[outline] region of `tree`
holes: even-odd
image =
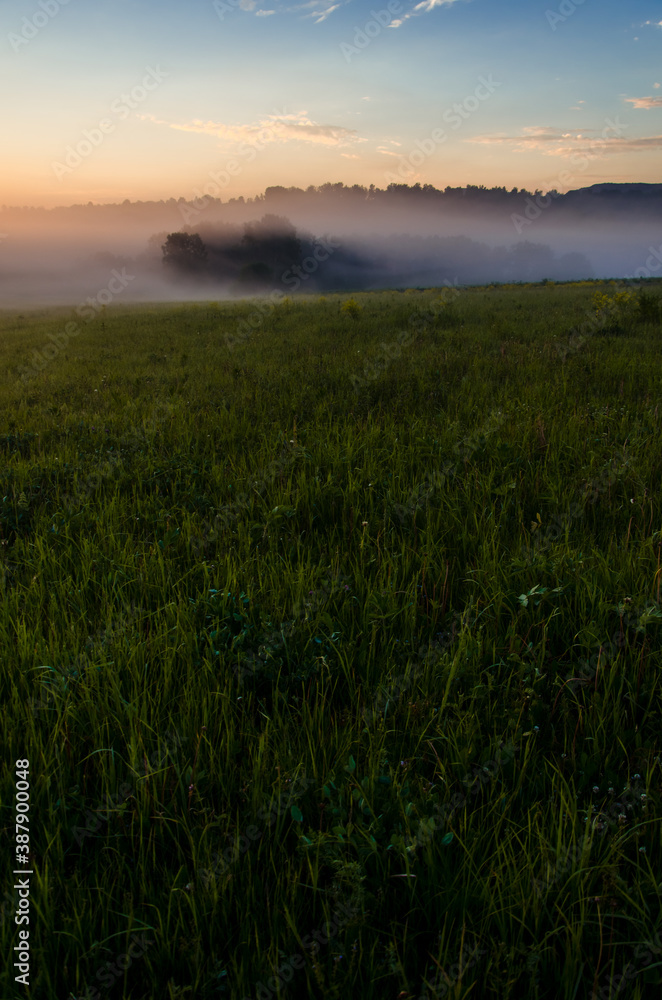
[[[198,274],[203,271],[207,258],[207,250],[199,235],[179,232],[169,234],[162,248],[164,265],[185,273]]]
[[[246,223],[244,227],[244,235],[241,242],[242,255],[247,265],[261,265],[258,274],[266,281],[266,274],[263,265],[267,267],[272,274],[281,274],[293,265],[299,263],[301,255],[301,247],[295,228],[287,218],[271,214],[265,214],[259,222]]]

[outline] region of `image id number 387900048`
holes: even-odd
[[[15,866],[14,874],[27,876],[16,880],[14,887],[18,894],[18,902],[15,913],[15,923],[19,926],[18,943],[14,947],[15,957],[14,966],[17,970],[16,981],[29,987],[30,962],[29,937],[30,909],[30,884],[29,835],[29,760],[19,758],[16,762],[15,823]]]

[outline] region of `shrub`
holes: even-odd
[[[354,298],[350,298],[343,303],[341,307],[341,312],[355,319],[358,319],[362,311],[362,307]]]
[[[658,297],[651,294],[647,294],[644,290],[640,290],[637,303],[637,317],[642,322],[660,322],[662,315],[662,300]]]
[[[611,295],[601,291],[596,291],[593,296],[592,301],[596,316],[601,322],[601,328],[604,333],[615,333],[620,334],[625,332],[625,325],[627,321],[633,318],[637,297],[633,291],[621,291]]]

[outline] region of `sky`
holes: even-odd
[[[391,183],[427,183],[439,188],[471,184],[563,191],[602,182],[662,182],[662,0],[522,0],[311,0],[295,4],[273,0],[0,0],[0,133],[3,138],[0,203],[45,206],[199,197],[206,193],[222,199],[256,196],[272,185],[305,187],[329,182],[384,187]]]

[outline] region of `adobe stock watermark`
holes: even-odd
[[[563,23],[576,12],[577,8],[583,5],[586,0],[564,0],[556,11],[549,9],[544,13],[553,31],[557,30],[559,23]]]
[[[657,249],[652,246],[648,248],[650,254],[645,265],[636,269],[633,275],[628,275],[622,280],[617,282],[609,289],[615,293],[611,304],[599,310],[594,311],[586,310],[587,321],[572,330],[567,344],[558,342],[554,345],[563,363],[568,355],[577,352],[591,337],[604,328],[610,318],[618,316],[620,306],[615,298],[616,294],[634,287],[638,288],[637,282],[652,277],[654,272],[658,271],[662,263],[662,244]]]
[[[548,192],[544,197],[540,191],[534,197],[528,196],[525,200],[524,214],[512,213],[511,220],[517,234],[521,235],[524,229],[532,224],[564,193],[557,190],[557,184],[567,189],[576,179],[576,175],[567,170],[562,170],[557,177],[546,186]],[[570,157],[570,162],[580,173],[585,172],[593,161],[603,156],[610,138],[617,138],[622,136],[628,125],[619,121],[617,116],[615,122],[605,118],[606,125],[599,138],[588,140],[588,151],[583,153],[573,153]],[[613,136],[608,135],[613,132]]]
[[[550,549],[570,527],[573,521],[584,517],[585,507],[577,502],[573,502],[566,513],[553,515],[544,527],[539,519],[531,524],[533,540],[521,551],[530,564]],[[618,483],[630,468],[630,459],[625,453],[623,457],[616,456],[608,467],[604,468],[599,475],[586,484],[585,498],[588,504],[594,505],[599,497],[609,491],[611,487]]]
[[[59,12],[62,7],[68,5],[71,0],[39,0],[38,6],[40,9],[34,12],[30,17],[26,16],[23,19],[20,34],[12,33],[8,34],[8,40],[14,52],[18,53],[21,47],[27,44],[36,37],[43,28],[47,26],[50,22]]]
[[[308,280],[318,269],[321,263],[325,262],[341,244],[335,242],[327,237],[322,239],[317,239],[312,255],[303,259],[300,264],[290,266],[280,277],[281,283],[293,291],[298,290],[302,282]],[[245,343],[257,329],[261,327],[266,316],[270,314],[276,306],[284,300],[286,294],[280,289],[275,289],[268,295],[264,301],[256,301],[254,312],[246,319],[238,322],[235,334],[227,333],[224,338],[227,349],[231,351],[239,344]]]
[[[456,985],[462,978],[465,973],[480,962],[480,960],[488,954],[488,950],[480,947],[475,943],[470,947],[463,943],[458,962],[450,966],[447,971],[442,969],[428,984],[422,987],[424,991],[417,1000],[431,1000],[430,995],[426,990],[430,989],[435,1000],[439,1000],[447,994],[449,989]]]
[[[436,317],[439,311],[453,303],[461,294],[457,278],[452,282],[448,279],[443,280],[446,287],[441,291],[439,299],[432,303],[429,312],[412,316],[409,322],[410,330],[400,332],[394,341],[388,344],[383,341],[380,345],[380,350],[373,359],[365,362],[363,368],[363,376],[352,374],[349,378],[355,393],[359,393],[362,388],[375,381],[386,372],[392,361],[401,357],[403,349],[410,347],[414,342],[417,336],[427,330],[429,325]]]
[[[112,962],[107,960],[96,970],[95,977],[103,989],[103,993],[97,986],[87,986],[82,994],[75,995],[70,991],[68,1000],[100,1000],[104,994],[111,989],[118,979],[122,977],[135,961],[143,957],[148,950],[154,943],[153,939],[148,939],[147,934],[144,932],[139,934],[134,932],[131,936],[130,943],[126,952],[116,955]]]
[[[111,117],[103,117],[94,128],[83,130],[82,137],[75,145],[68,145],[65,150],[64,161],[52,161],[51,168],[59,181],[79,167],[104,141],[107,136],[115,131],[116,125]],[[146,67],[146,73],[139,84],[133,86],[129,92],[124,92],[111,103],[109,110],[120,122],[129,117],[130,113],[146,100],[150,92],[154,92],[169,74],[157,67],[156,69]]]
[[[266,635],[260,645],[248,649],[246,657],[240,666],[233,667],[233,672],[241,685],[247,677],[254,677],[268,666],[269,659],[286,647],[288,638],[294,634],[298,622],[307,621],[316,611],[320,611],[334,595],[346,595],[351,588],[348,581],[352,578],[340,573],[331,580],[324,582],[321,589],[315,592],[309,591],[308,600],[298,601],[292,611],[294,618],[281,623],[281,628]]]
[[[446,651],[450,649],[462,630],[470,628],[479,618],[471,613],[460,613],[456,611],[453,615],[453,620],[450,633],[439,633],[429,645],[421,644],[416,654],[418,659],[407,671],[379,686],[370,707],[363,709],[363,718],[367,729],[375,725],[381,719],[385,719],[390,704],[395,706],[405,693],[411,689],[418,680],[422,680],[427,668],[438,663]]]
[[[58,702],[57,688],[50,679],[54,673],[62,685],[70,678],[82,679],[92,667],[92,655],[99,650],[102,645],[124,634],[131,624],[130,618],[134,620],[140,615],[145,615],[149,613],[138,607],[125,605],[126,615],[117,621],[109,629],[101,628],[92,636],[88,636],[85,643],[85,652],[77,656],[69,665],[56,668],[42,665],[39,669],[51,671],[51,675],[39,685],[39,694],[34,696],[29,703],[29,708],[36,718],[41,717],[57,710]]]
[[[251,498],[259,495],[275,478],[293,465],[299,455],[305,452],[291,440],[283,449],[283,454],[257,473],[252,481],[251,491],[243,491],[236,496],[231,504],[227,504],[218,510],[213,520],[205,519],[198,530],[202,532],[191,537],[190,543],[196,558],[201,558],[205,552],[213,548],[219,537],[219,532],[226,529],[239,518],[242,513],[249,510]]]
[[[215,851],[211,859],[213,863],[212,868],[199,870],[198,876],[205,889],[214,883],[215,879],[229,872],[232,866],[276,823],[277,819],[291,809],[292,804],[317,783],[304,775],[294,779],[287,790],[279,794],[274,800],[269,798],[257,812],[254,818],[261,822],[266,822],[266,829],[260,829],[254,822],[245,827],[245,832],[235,837],[232,845],[224,849],[222,855]]]
[[[79,848],[85,839],[95,835],[110,820],[112,813],[130,798],[135,798],[136,787],[125,782],[120,787],[117,793],[110,795],[106,795],[105,800],[93,810],[88,808],[85,813],[86,827],[75,826],[72,833]],[[151,773],[157,769],[172,755],[174,750],[179,749],[185,742],[177,731],[167,731],[164,737],[164,748],[153,751],[148,758],[144,757],[142,765],[142,772],[138,771],[142,778],[149,777]]]
[[[625,987],[627,983],[631,982],[650,965],[654,958],[662,953],[662,944],[659,933],[656,933],[654,942],[649,939],[636,945],[633,954],[633,961],[626,963],[621,973],[605,976],[602,986],[597,990],[593,989],[588,1000],[615,1000]],[[657,962],[658,968],[661,963]]]
[[[633,813],[645,807],[647,796],[642,790],[638,782],[640,775],[635,775],[635,788],[626,787],[618,795],[612,786],[607,792],[614,798],[606,808],[598,808],[591,824],[591,832],[603,837],[610,831],[621,831],[629,818],[627,813]],[[558,855],[554,864],[547,862],[545,875],[540,878],[534,878],[532,882],[535,894],[540,899],[557,885],[582,869],[587,870],[593,841],[590,837],[586,837],[582,843],[572,843],[563,853]],[[599,786],[594,786],[593,794],[598,795],[600,791]]]
[[[19,365],[18,370],[20,377],[19,381],[24,385],[45,369],[50,362],[62,351],[68,346],[70,339],[79,336],[82,330],[79,324],[70,320],[59,334],[49,334],[48,339],[52,342],[43,346],[41,352],[35,349],[32,354],[32,367],[25,365]],[[76,308],[75,313],[89,323],[126,288],[129,282],[134,280],[135,276],[127,274],[125,267],[121,271],[113,270],[111,274],[111,279],[106,287],[97,292],[96,296],[88,298]]]
[[[92,497],[100,488],[103,482],[113,476],[116,470],[121,469],[124,465],[120,449],[128,447],[136,449],[146,447],[149,443],[149,433],[158,434],[166,421],[172,418],[175,409],[172,402],[158,401],[147,420],[139,426],[132,426],[129,431],[116,440],[113,454],[109,453],[109,458],[99,463],[94,471],[88,474],[85,479],[77,480],[73,494],[66,494],[61,497],[60,503],[73,507],[80,507]]]
[[[385,174],[385,180],[390,183],[399,183],[412,177],[423,162],[448,141],[449,136],[444,128],[438,127],[432,130],[428,137],[416,141],[416,147],[406,156],[402,156],[396,174],[388,170]],[[454,131],[460,129],[466,120],[479,109],[482,103],[488,100],[502,84],[493,80],[492,73],[487,76],[480,75],[478,84],[472,93],[443,112],[440,119]]]
[[[226,162],[222,168],[208,173],[209,180],[202,190],[195,188],[193,201],[178,204],[179,210],[186,225],[196,224],[209,207],[212,199],[219,197],[222,191],[230,185],[232,180],[241,174],[245,166],[251,164],[268,143],[277,138],[283,127],[282,122],[278,119],[286,117],[286,109],[274,111],[272,116],[276,121],[257,130],[254,138],[239,145],[236,156]]]
[[[370,19],[360,28],[356,25],[354,29],[353,46],[346,42],[340,43],[340,49],[346,62],[350,62],[351,58],[367,48],[371,41],[382,33],[383,29],[390,26],[397,15],[403,12],[402,4],[397,0],[389,0],[386,8],[378,11],[372,10]]]
[[[481,790],[495,779],[502,768],[514,760],[515,750],[512,744],[497,748],[496,757],[480,765],[474,765],[470,775],[467,771],[461,781],[467,790],[466,794],[457,791],[442,807],[437,803],[433,804],[437,816],[420,817],[416,832],[399,838],[399,843],[407,854],[412,854],[418,849],[429,845],[437,832],[449,824],[455,813],[468,807],[469,797],[476,796]],[[452,842],[453,834],[449,833],[442,841],[442,846],[447,846]]]
[[[441,471],[434,471],[430,477],[411,490],[404,504],[394,503],[393,510],[403,526],[415,515],[417,510],[423,508],[434,493],[435,489],[439,491],[456,476],[460,469],[460,459],[465,463],[469,462],[476,451],[486,443],[488,437],[495,433],[505,423],[505,416],[501,410],[494,410],[484,425],[460,441],[455,443],[453,447],[454,454],[458,456],[458,460],[454,462],[446,462]]]
[[[598,652],[593,654],[589,661],[583,658],[579,660],[579,671],[573,669],[559,690],[552,709],[553,714],[562,691],[567,687],[573,693],[595,681],[597,687],[597,677],[600,670],[605,671],[607,667],[614,663],[620,652],[628,643],[627,634],[622,625],[613,633],[612,639],[600,644]],[[624,607],[621,613],[621,623],[625,622],[626,627],[633,627],[636,635],[645,635],[647,626],[651,624],[662,625],[662,613],[654,600],[649,599],[643,608],[627,611]]]
[[[325,934],[321,929],[317,929],[302,938],[301,944],[304,950],[312,949],[315,956],[321,949],[322,945],[327,945],[335,936],[340,929],[359,916],[359,910],[351,904],[343,903],[337,906],[333,912],[332,919],[328,920],[324,926]],[[275,995],[281,995],[282,988],[288,984],[294,977],[295,971],[305,969],[305,956],[300,952],[289,956],[277,970],[275,975],[267,980],[266,984],[259,980],[256,986],[256,1000],[270,1000]],[[243,1000],[252,1000],[252,997],[244,997]]]
[[[213,0],[212,6],[218,17],[222,22],[226,14],[232,13],[238,9],[249,11],[253,10],[254,4],[249,0]]]

